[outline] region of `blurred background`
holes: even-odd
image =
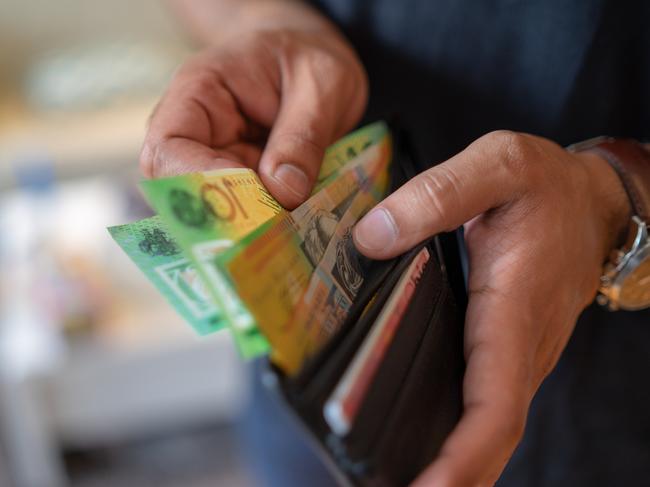
[[[0,486],[22,487],[255,485],[239,442],[240,415],[249,398],[247,370],[236,355],[228,336],[219,334],[199,339],[162,298],[109,236],[105,227],[137,220],[150,214],[138,191],[138,154],[147,118],[175,67],[193,50],[191,44],[166,3],[152,0],[58,0],[0,0]]]

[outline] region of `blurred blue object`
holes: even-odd
[[[15,161],[12,166],[15,180],[17,187],[31,193],[46,193],[51,191],[55,185],[56,181],[55,169],[52,159],[44,152],[32,151],[32,153],[24,156]]]
[[[242,435],[243,454],[250,466],[260,487],[295,487],[299,486],[322,487],[338,485],[316,454],[298,423],[291,414],[263,383],[261,379],[265,368],[265,359],[261,359],[251,364],[253,388],[250,403],[241,420],[240,430]]]

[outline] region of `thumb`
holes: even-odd
[[[310,76],[282,87],[283,95],[279,111],[260,161],[258,172],[262,180],[273,196],[285,207],[291,209],[296,207],[308,198],[318,175],[325,149],[338,133],[337,127],[340,116],[337,112],[335,94],[323,94],[322,89]]]
[[[401,253],[427,238],[443,231],[450,231],[489,209],[496,208],[513,199],[520,191],[521,182],[520,165],[510,160],[518,151],[508,149],[509,139],[518,135],[508,136],[495,133],[483,137],[462,152],[447,161],[424,172],[409,181],[369,212],[355,227],[354,240],[357,248],[367,256],[373,258],[389,258]]]

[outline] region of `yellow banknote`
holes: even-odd
[[[273,361],[288,373],[295,373],[302,364],[307,352],[313,349],[308,339],[311,332],[306,328],[306,320],[293,320],[293,316],[308,286],[315,268],[319,265],[344,216],[348,227],[356,221],[361,213],[366,210],[384,194],[388,178],[387,172],[391,151],[390,139],[386,136],[382,142],[368,149],[349,164],[348,170],[341,173],[328,185],[289,215],[279,215],[239,243],[237,251],[225,255],[220,262],[225,269],[242,301],[254,316],[260,329],[271,345]],[[350,214],[350,204],[355,201],[363,201],[363,205],[358,202]]]

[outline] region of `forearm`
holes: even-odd
[[[181,0],[170,0],[173,7],[178,13],[179,17],[184,20],[193,34],[200,43],[213,45],[222,43],[232,37],[255,30],[270,30],[285,29],[334,33],[338,32],[335,26],[313,8],[298,0],[194,0],[189,2]]]

